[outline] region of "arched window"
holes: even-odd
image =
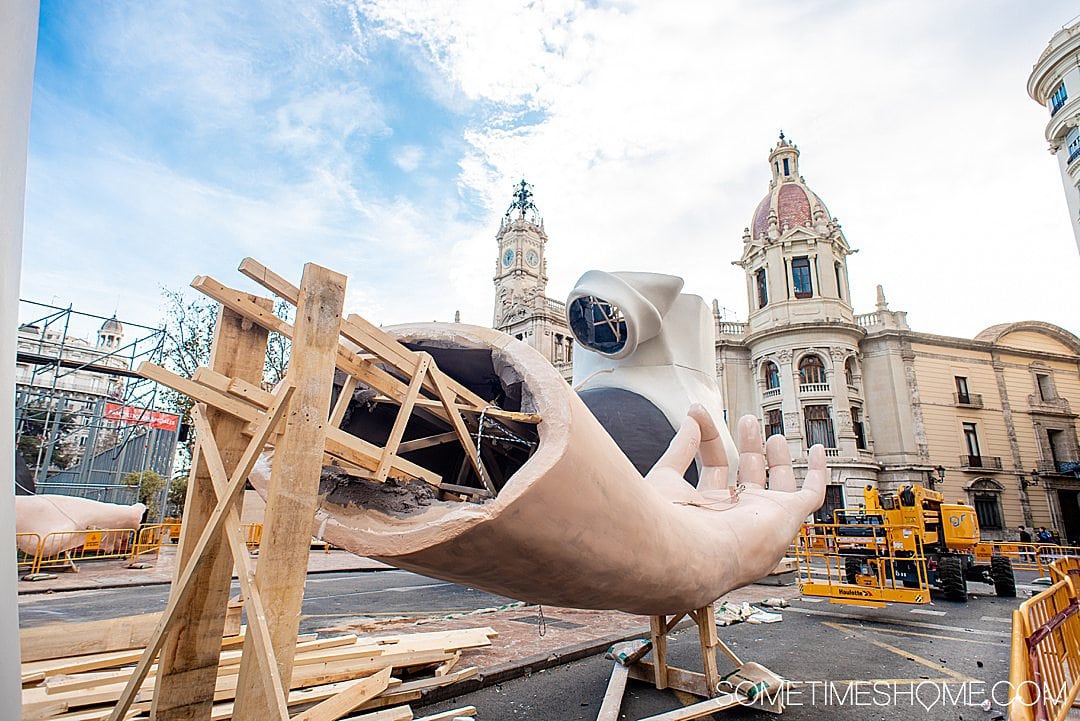
[[[780,387],[780,378],[778,368],[774,362],[766,361],[762,367],[762,373],[765,380],[766,389],[776,389]]]
[[[847,385],[851,387],[855,387],[855,361],[853,357],[849,357],[845,363],[845,376]]]
[[[1003,486],[993,480],[986,478],[980,478],[972,482],[968,487],[968,491],[971,497],[981,529],[1000,530],[1004,529],[1004,523],[1000,499]]]
[[[800,359],[799,366],[800,381],[801,385],[820,384],[827,383],[825,370],[823,362],[819,356],[813,354],[809,354]]]

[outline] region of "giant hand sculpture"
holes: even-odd
[[[141,503],[123,505],[101,502],[85,498],[61,495],[42,494],[15,497],[16,518],[16,532],[21,533],[32,533],[38,536],[17,536],[17,543],[20,550],[31,555],[36,552],[39,538],[43,544],[42,553],[47,557],[81,546],[85,541],[84,535],[75,532],[91,529],[137,529],[147,507]]]
[[[824,482],[824,455],[819,447],[810,454],[810,472],[802,490],[797,490],[785,445],[771,438],[767,453],[771,486],[765,489],[765,464],[756,420],[744,419],[739,426],[739,460],[728,455],[721,431],[704,408],[692,406],[665,452],[644,477],[586,405],[544,357],[520,341],[492,329],[456,324],[422,324],[391,329],[404,341],[433,355],[441,368],[472,388],[488,383],[509,409],[541,414],[533,452],[514,464],[502,463],[499,494],[481,503],[443,502],[417,493],[416,504],[385,504],[413,491],[401,484],[375,484],[327,470],[313,534],[338,546],[410,570],[525,601],[576,608],[615,609],[646,615],[674,613],[705,606],[730,590],[760,578],[775,566],[807,514],[821,504]],[[385,438],[395,414],[368,406],[363,395],[342,427],[376,443]],[[446,444],[402,455],[444,475],[461,466],[461,446]],[[695,489],[681,474],[700,451],[699,487]],[[421,420],[409,423],[406,440],[436,433]],[[249,479],[264,494],[270,477],[264,464]]]

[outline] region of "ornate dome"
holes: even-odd
[[[775,214],[777,232],[781,233],[798,226],[812,226],[819,223],[827,224],[831,218],[828,209],[820,198],[806,186],[798,171],[799,152],[797,146],[789,142],[781,132],[779,141],[769,156],[772,178],[768,194],[758,204],[751,223],[752,238],[768,237],[771,216]]]
[[[111,318],[105,321],[99,330],[99,334],[106,335],[104,334],[120,336],[123,335],[123,328],[115,314]]]

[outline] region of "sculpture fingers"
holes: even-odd
[[[752,415],[746,415],[738,420],[736,432],[736,441],[740,454],[738,474],[739,482],[748,486],[765,487],[765,462],[762,450],[762,442],[760,429],[757,418]]]
[[[666,497],[673,500],[685,500],[694,495],[694,487],[683,478],[684,473],[697,454],[700,443],[700,429],[695,419],[687,417],[663,454],[656,462],[645,478],[649,482]]]
[[[765,454],[768,467],[768,485],[771,490],[786,492],[792,492],[796,490],[797,486],[792,463],[792,458],[785,437],[781,435],[773,435],[765,442]]]
[[[797,494],[802,502],[804,510],[803,515],[808,515],[819,509],[824,501],[827,470],[825,451],[823,445],[817,444],[810,448],[807,474],[801,490]]]
[[[721,490],[728,487],[728,459],[723,440],[719,431],[711,415],[703,405],[696,403],[690,406],[688,413],[699,425],[701,438],[700,452],[702,466],[697,487],[699,491]]]

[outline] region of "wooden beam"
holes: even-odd
[[[327,438],[330,403],[347,277],[310,262],[304,268],[287,377],[298,388],[286,418],[284,433],[276,446],[255,579],[265,605],[270,636],[280,675],[287,687],[292,675],[295,648],[308,563],[310,541]],[[258,679],[258,666],[246,653],[250,645],[246,641],[236,694],[238,718],[253,721],[267,718],[270,710]]]
[[[152,709],[156,721],[178,721],[207,714],[212,704],[233,568],[227,539],[219,536],[207,546],[199,569],[193,576],[193,588],[162,648]],[[269,333],[263,329],[246,322],[242,316],[226,308],[220,308],[218,314],[209,364],[216,373],[257,384],[262,380]],[[219,499],[212,486],[208,469],[200,452],[196,451],[186,493],[184,520],[174,575],[174,586],[190,559],[195,545]],[[228,414],[212,409],[207,416],[208,426],[216,439],[221,458],[228,472],[234,471],[247,443],[241,434],[245,423]],[[248,295],[253,305],[272,313],[272,301]]]
[[[417,721],[451,721],[456,718],[463,717],[475,717],[477,713],[476,707],[470,705],[437,713],[414,720]]]
[[[629,668],[617,662],[615,662],[596,721],[618,721],[629,672]]]
[[[342,335],[353,342],[410,376],[415,375],[420,359],[419,353],[408,348],[397,339],[360,316],[352,313],[342,322]],[[250,257],[244,259],[239,266],[240,272],[282,298],[295,305],[298,289],[289,281]],[[468,403],[482,409],[488,402],[455,380],[443,374],[447,385]],[[435,389],[434,383],[427,384],[430,391]],[[434,372],[442,374],[437,368]]]
[[[390,470],[392,462],[398,452],[398,448],[424,381],[427,376],[432,360],[430,355],[423,353],[411,381],[406,395],[400,407],[382,454],[374,479],[379,482],[384,482]]]
[[[347,411],[358,383],[357,379],[354,376],[346,375],[335,405],[331,413],[329,421],[330,427],[339,428]]]
[[[277,391],[278,400],[267,412],[257,431],[244,450],[229,480],[229,486],[224,497],[219,498],[193,548],[188,561],[170,590],[170,597],[160,623],[149,641],[142,657],[136,666],[110,717],[110,721],[121,721],[135,698],[151,664],[161,649],[168,631],[178,615],[178,611],[186,605],[196,588],[192,581],[204,561],[206,549],[218,540],[227,515],[227,510],[233,506],[242,491],[247,478],[258,459],[268,437],[277,424],[288,405],[295,388],[287,382]]]
[[[426,448],[451,442],[457,441],[457,435],[454,431],[425,437],[403,442],[398,446],[398,454],[402,454]]]
[[[455,398],[439,376],[433,373],[431,377],[437,387],[439,398],[443,404],[452,426],[472,465],[481,480],[490,492],[495,496],[496,490],[480,458],[476,447],[465,426],[462,418],[455,404]]]
[[[321,702],[300,714],[293,717],[292,721],[337,721],[363,703],[373,698],[384,691],[389,685],[392,669],[388,667],[374,675],[358,680],[339,693]]]
[[[261,418],[261,407],[262,397],[255,395],[248,396],[245,400],[192,380],[186,379],[152,363],[143,362],[137,371],[143,376],[213,407],[257,425]],[[374,471],[378,468],[381,452],[379,447],[338,428],[327,428],[326,454],[352,465]],[[394,470],[410,479],[420,479],[437,486],[441,480],[441,476],[405,459],[397,458],[391,463]],[[205,381],[211,380],[220,385],[211,373],[201,373],[200,378]],[[246,428],[245,434],[254,432],[253,428]]]
[[[25,668],[29,662],[63,658],[81,654],[96,654],[142,648],[160,621],[160,612],[80,623],[57,622],[38,627],[21,629],[20,634],[21,657]]]

